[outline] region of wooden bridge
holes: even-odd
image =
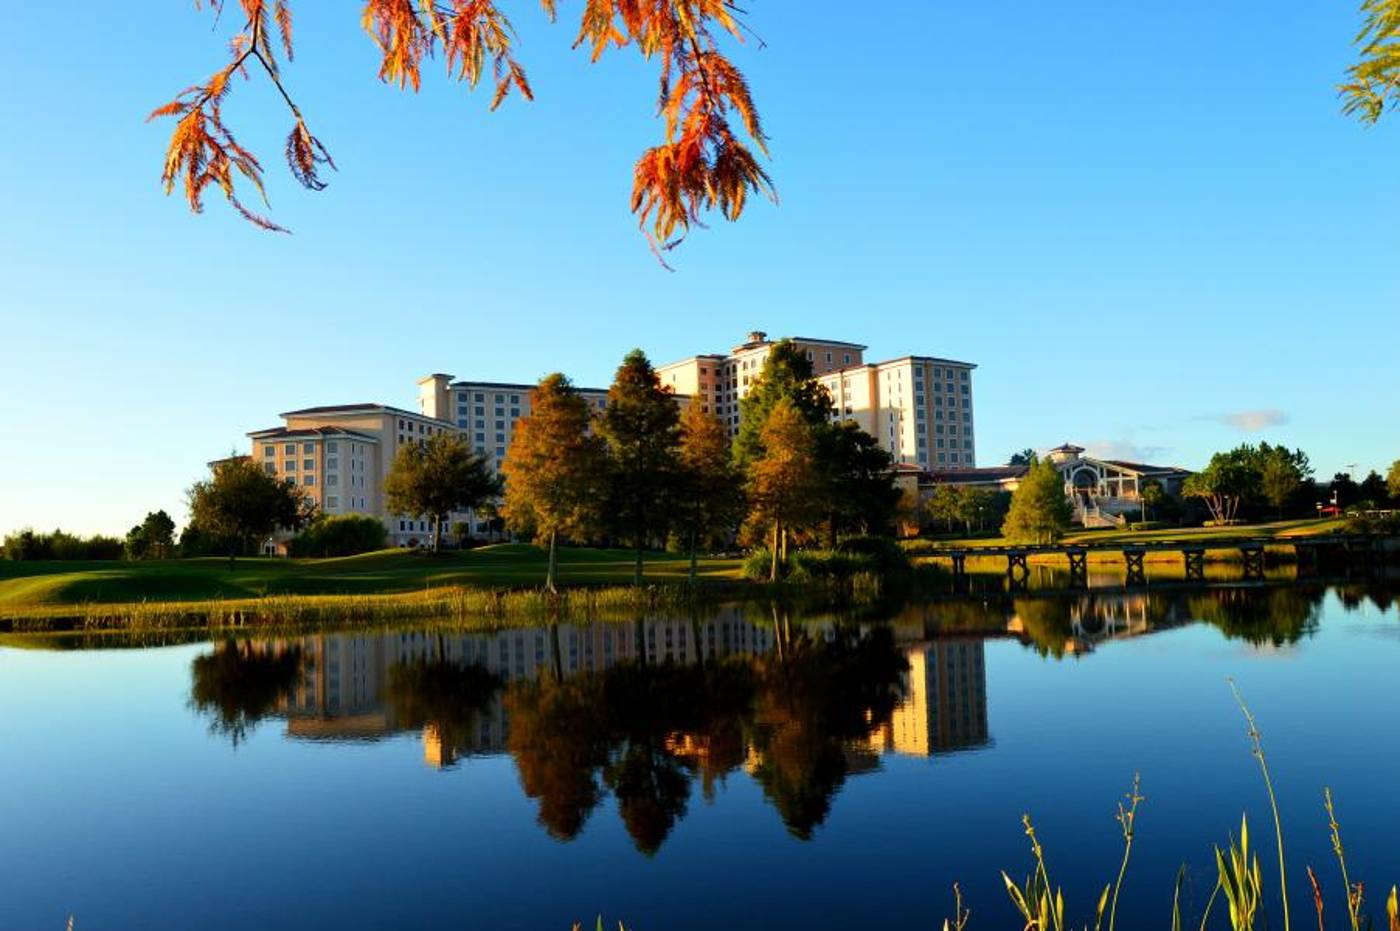
[[[956,548],[936,551],[932,555],[951,559],[955,581],[967,576],[966,563],[969,556],[996,556],[1006,558],[1006,577],[1015,586],[1024,585],[1029,577],[1028,558],[1033,555],[1062,555],[1067,559],[1071,586],[1087,585],[1089,552],[1116,552],[1122,554],[1128,585],[1146,583],[1144,563],[1147,553],[1168,552],[1181,554],[1187,581],[1205,581],[1205,557],[1208,552],[1239,552],[1247,581],[1264,578],[1265,547],[1293,547],[1300,568],[1315,569],[1325,561],[1376,561],[1387,546],[1384,537],[1331,535],[1291,538],[1237,538],[1212,541],[1144,541],[1140,543],[1084,543]]]

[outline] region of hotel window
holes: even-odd
[[[482,456],[486,455],[486,447],[482,445],[477,445],[475,450],[477,454]],[[478,435],[480,439],[481,435]]]
[[[830,352],[825,352],[825,361],[830,364],[833,360],[833,354]]]
[[[338,497],[332,496],[326,499],[326,506],[330,509],[337,509],[339,506],[339,502]]]
[[[917,444],[919,448],[926,448],[927,444],[927,439],[923,436],[919,436],[917,439]]]
[[[469,426],[469,422],[468,419],[463,417],[464,418],[459,418],[457,422],[459,427],[465,428]]]
[[[327,476],[326,483],[327,486],[338,486],[338,474],[331,474]]]
[[[972,442],[970,439],[964,441],[964,449],[972,449]]]
[[[295,455],[297,450],[296,443],[287,443],[284,447],[285,454],[290,455]]]
[[[404,420],[401,418],[399,418],[397,423],[399,431],[404,429]]]
[[[326,464],[326,468],[330,470],[334,470],[338,468],[338,457],[328,457]]]
[[[265,445],[263,448],[264,455],[269,458],[275,456],[276,451],[274,446],[270,445]]]
[[[519,395],[513,394],[510,397],[510,404],[519,404]]]
[[[297,462],[293,459],[288,459],[284,461],[284,471],[297,471]]]
[[[485,434],[480,432],[475,434],[475,441],[478,443],[485,443]]]
[[[495,423],[495,430],[498,432],[505,432],[505,420],[496,420]]]
[[[338,442],[333,440],[327,442],[327,453],[338,453]]]
[[[308,458],[303,460],[302,467],[305,470],[313,470],[315,467],[315,459]]]
[[[497,406],[495,409],[495,416],[499,417],[503,417],[504,415],[505,408],[501,406]]]
[[[969,412],[965,410],[962,415],[963,423],[970,423],[971,417]]]
[[[474,424],[475,428],[480,429],[485,429],[485,419],[477,419]]]
[[[269,474],[275,474],[276,470],[275,463],[271,462],[265,462],[264,467],[265,471]]]
[[[495,394],[493,399],[498,405],[504,402],[504,394]]]
[[[848,353],[844,354],[843,361],[844,364],[851,364],[851,355]]]
[[[510,417],[513,419],[520,417],[520,408],[510,408]]]
[[[939,449],[943,449],[945,446],[945,441],[941,437],[936,440],[936,444]]]
[[[484,401],[484,394],[479,392],[474,394],[474,400],[478,402]]]
[[[499,460],[503,460],[506,455],[506,451],[505,447],[499,446],[496,449],[496,458]]]
[[[474,410],[474,414],[479,417],[484,416],[484,406],[476,406]]]
[[[941,422],[935,425],[935,433],[940,434],[940,435],[944,433],[944,426]]]
[[[315,486],[315,475],[305,475],[303,478],[303,486]]]
[[[960,376],[961,380],[965,382],[969,380],[969,375],[968,371],[964,370],[960,372]]]
[[[961,393],[964,395],[968,395],[970,392],[970,386],[966,383],[961,384]]]

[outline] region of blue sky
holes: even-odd
[[[1015,449],[1073,440],[1099,451],[1199,466],[1213,450],[1251,439],[1303,446],[1320,472],[1383,467],[1400,455],[1400,375],[1397,371],[1400,117],[1368,130],[1340,116],[1336,94],[1358,21],[1351,3],[1001,4],[891,1],[855,7],[757,0],[749,21],[768,44],[738,49],[769,131],[781,206],[755,203],[742,221],[696,232],[664,272],[648,252],[626,207],[633,159],[658,137],[653,69],[629,50],[594,65],[570,48],[580,4],[566,0],[554,27],[529,3],[511,8],[537,101],[510,100],[497,112],[432,68],[419,95],[380,86],[356,5],[301,2],[288,84],[341,168],[323,193],[300,190],[279,160],[290,121],[264,81],[236,88],[227,118],[266,164],[274,215],[296,235],[272,236],[237,220],[217,197],[198,218],[157,188],[168,125],[145,125],[144,114],[220,64],[235,10],[220,30],[187,3],[90,6],[59,24],[41,3],[10,10],[0,169],[0,404],[8,443],[0,456],[0,531],[26,525],[118,533],[158,506],[182,514],[183,489],[214,459],[296,406],[369,400],[413,406],[415,377],[435,371],[491,380],[531,380],[559,368],[584,383],[605,383],[625,350],[639,345],[658,361],[731,346],[752,328],[865,342],[876,359],[913,352],[975,360],[979,464],[998,464]]]

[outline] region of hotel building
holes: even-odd
[[[864,361],[865,346],[853,343],[793,336],[791,340],[811,363],[818,382],[828,389],[835,407],[834,420],[852,420],[877,439],[896,461],[928,469],[955,470],[974,468],[976,462],[971,377],[975,364],[925,356],[907,356],[875,364]],[[755,331],[726,355],[710,354],[689,357],[657,368],[662,384],[681,394],[688,394],[727,424],[731,437],[737,435],[741,417],[740,402],[758,376],[774,343],[763,331]]]
[[[385,524],[393,545],[409,545],[426,541],[431,528],[429,520],[388,513],[383,487],[391,463],[402,445],[423,440],[442,432],[458,432],[455,424],[394,407],[368,403],[305,408],[281,414],[284,426],[250,432],[252,461],[260,463],[268,473],[298,485],[320,510],[330,515],[363,514],[380,518]]]
[[[380,404],[348,404],[305,408],[281,414],[284,426],[250,432],[252,458],[271,474],[298,484],[326,514],[366,514],[382,519],[395,546],[425,543],[432,528],[428,519],[388,513],[382,483],[400,447],[447,431],[458,433],[499,472],[519,419],[530,414],[533,384],[461,380],[439,372],[418,379],[418,412]],[[970,363],[922,356],[908,356],[877,363],[865,362],[863,344],[794,336],[790,340],[811,363],[816,378],[832,395],[834,421],[851,420],[880,441],[900,468],[939,472],[972,469],[976,462]],[[731,437],[738,434],[741,418],[740,401],[750,392],[776,342],[759,330],[725,354],[700,354],[657,368],[661,384],[675,392],[679,404],[696,403],[725,422]],[[585,387],[576,389],[596,415],[607,409],[607,389]],[[477,535],[488,528],[475,514],[452,514],[449,521],[466,520]]]

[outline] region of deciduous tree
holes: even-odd
[[[1018,542],[1051,543],[1058,539],[1071,522],[1072,512],[1064,491],[1064,480],[1052,462],[1044,461],[1033,464],[1012,495],[1011,504],[1002,528],[1003,536]]]
[[[606,451],[602,440],[590,432],[591,418],[587,404],[564,375],[556,373],[543,378],[531,396],[531,413],[518,421],[503,469],[505,488],[503,514],[509,527],[519,530],[530,530],[548,541],[547,591],[557,590],[557,548],[559,536],[583,536],[597,531],[606,487]]]
[[[772,546],[770,580],[777,581],[780,561],[785,558],[786,540],[790,531],[812,524],[821,514],[821,496],[825,487],[825,477],[817,465],[815,430],[792,401],[785,398],[778,401],[769,413],[760,433],[762,455],[753,461],[748,472],[748,495],[752,508],[750,519],[758,526],[768,528]]]
[[[600,420],[600,432],[607,445],[610,483],[608,511],[611,523],[634,543],[634,584],[640,585],[643,577],[643,555],[648,542],[666,522],[668,507],[679,477],[678,451],[680,414],[672,391],[663,389],[653,367],[641,349],[635,349],[626,355],[608,392],[608,404]]]
[[[222,541],[228,554],[230,570],[235,567],[235,557],[246,549],[251,540],[266,537],[279,529],[291,531],[300,528],[314,513],[314,505],[297,485],[276,478],[245,457],[233,457],[213,464],[211,478],[196,483],[187,491],[190,525],[204,534]]]
[[[771,180],[749,145],[766,155],[766,137],[745,78],[721,49],[720,38],[743,39],[742,11],[730,0],[588,0],[576,40],[597,61],[609,47],[632,46],[658,66],[663,142],[644,152],[634,167],[631,207],[654,250],[670,249],[711,210],[736,221],[753,193],[777,199]],[[266,230],[285,230],[243,202],[236,188],[244,181],[266,205],[262,168],[257,156],[237,142],[225,121],[224,105],[237,79],[256,71],[270,81],[289,110],[292,125],[284,152],[293,178],[310,190],[323,190],[322,167],[336,167],[282,81],[282,67],[293,60],[292,0],[238,0],[242,23],[230,42],[230,60],[205,81],[191,86],[150,115],[177,119],[161,175],[167,194],[180,184],[193,211],[200,212],[205,192],[215,186],[242,216]],[[493,111],[513,90],[529,101],[534,93],[514,52],[515,31],[494,0],[366,0],[360,20],[378,52],[380,81],[419,90],[424,58],[439,57],[449,77],[475,88],[483,77],[491,82]],[[215,16],[224,13],[228,0],[208,0]],[[541,0],[544,12],[553,20],[557,0]],[[735,130],[737,121],[749,143]]]
[[[484,456],[475,453],[459,433],[438,433],[421,442],[405,444],[398,449],[384,484],[388,507],[391,512],[430,519],[433,524],[433,551],[439,551],[443,521],[451,512],[474,509],[500,494],[500,483],[493,473]]]
[[[700,403],[691,403],[681,415],[678,453],[679,479],[676,491],[675,525],[685,539],[690,558],[689,577],[692,582],[696,579],[699,544],[732,529],[741,519],[744,505],[741,479],[731,460],[729,440],[725,426],[717,417],[704,411]]]
[[[1400,459],[1396,459],[1391,465],[1388,471],[1386,480],[1388,492],[1392,498],[1400,498]]]
[[[1028,447],[1019,452],[1013,454],[1008,461],[1008,466],[1029,466],[1035,464],[1038,460],[1038,455],[1035,449]]]

